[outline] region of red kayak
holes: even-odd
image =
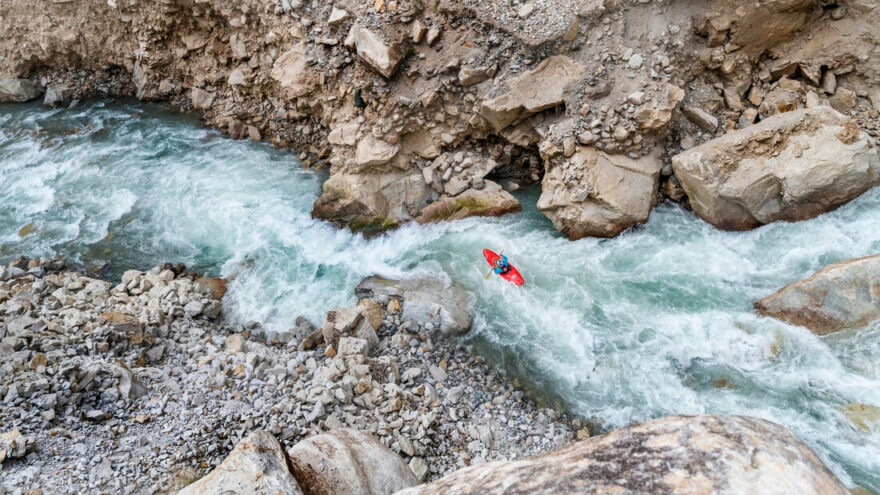
[[[501,277],[518,286],[522,286],[524,283],[524,279],[515,267],[509,264],[509,272],[499,274]],[[496,260],[502,257],[489,249],[484,249],[483,254],[489,265],[494,266],[495,260]]]

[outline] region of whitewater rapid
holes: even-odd
[[[49,110],[36,105],[0,105],[0,262],[18,255],[60,256],[85,269],[102,266],[111,278],[131,267],[146,268],[165,261],[182,262],[195,270],[233,279],[223,305],[231,318],[240,322],[259,321],[271,330],[287,330],[299,314],[319,323],[328,308],[354,303],[353,286],[375,272],[392,278],[435,273],[464,285],[471,293],[476,325],[468,339],[477,351],[543,399],[594,420],[605,429],[668,414],[725,413],[759,416],[785,425],[804,438],[843,481],[880,490],[880,431],[860,431],[842,412],[850,402],[880,406],[880,325],[821,338],[804,329],[753,315],[752,302],[835,261],[880,253],[880,187],[835,211],[806,222],[773,224],[745,233],[721,232],[676,206],[659,205],[646,225],[613,239],[568,241],[534,208],[539,191],[529,188],[520,195],[525,211],[496,219],[474,219],[428,226],[410,225],[370,240],[312,219],[309,213],[326,175],[301,168],[292,153],[255,143],[228,140],[191,117],[178,115],[159,105],[99,102],[67,110]],[[484,247],[502,250],[525,276],[527,285],[520,289],[495,277],[485,281]]]

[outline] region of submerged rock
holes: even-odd
[[[844,329],[862,327],[880,318],[880,305],[877,301],[880,296],[880,255],[839,262],[825,267],[806,279],[789,284],[773,294],[756,302],[754,307],[760,314],[773,317],[789,323],[806,327],[815,333],[822,335]]]
[[[729,133],[673,157],[673,168],[696,214],[717,227],[727,230],[748,230],[773,221],[795,221],[809,219],[847,202],[880,183],[880,161],[873,140],[859,129],[853,121],[828,107],[820,107],[783,113],[741,130]]]
[[[251,434],[240,442],[223,462],[206,476],[180,491],[178,495],[219,495],[231,492],[260,495],[293,494],[302,494],[300,487],[288,468],[287,458],[279,442],[268,432],[260,430]]]
[[[662,164],[653,154],[636,160],[620,155],[609,155],[590,147],[581,149],[570,158],[546,172],[542,182],[542,193],[538,202],[538,208],[553,221],[554,227],[574,240],[588,236],[611,237],[636,224],[646,221],[656,201]]]
[[[309,493],[332,493],[338,495],[385,495],[416,485],[418,481],[403,459],[367,433],[352,429],[342,428],[304,439],[288,450],[293,472],[300,485],[308,487]]]
[[[725,494],[768,493],[812,495],[845,495],[849,492],[808,447],[789,430],[772,422],[749,417],[704,415],[665,417],[624,428],[550,452],[518,461],[501,461],[478,465],[456,471],[431,483],[401,491],[397,495],[451,495],[473,493],[476,486],[483,495],[584,493],[595,494],[620,493],[652,493]]]

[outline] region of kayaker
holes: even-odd
[[[507,257],[502,255],[494,261],[494,273],[499,274],[507,273],[510,269],[510,265],[508,264]]]

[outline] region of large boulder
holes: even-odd
[[[392,280],[377,276],[371,276],[364,279],[355,289],[355,295],[362,299],[382,296],[403,298],[402,319],[417,322],[430,322],[443,333],[450,335],[460,335],[470,330],[473,317],[470,311],[467,291],[458,285],[436,278],[420,278],[401,280]]]
[[[584,75],[585,67],[582,63],[566,56],[556,55],[543,60],[535,69],[510,79],[507,84],[508,88],[506,92],[481,104],[480,114],[495,131],[499,131],[516,121],[550,108],[563,104],[566,86],[578,80]]]
[[[229,493],[245,493],[258,495],[303,494],[298,483],[289,470],[287,458],[281,445],[271,434],[265,431],[256,431],[238,443],[226,459],[216,468],[211,473],[181,490],[178,495],[219,495]]]
[[[588,236],[611,237],[636,224],[646,221],[656,200],[662,163],[654,154],[637,159],[632,159],[623,155],[609,155],[590,147],[579,150],[570,157],[546,170],[542,183],[542,192],[537,207],[552,220],[556,229],[566,234],[573,240]]]
[[[340,225],[347,225],[353,230],[368,233],[379,232],[393,228],[412,219],[412,212],[418,212],[427,205],[427,199],[431,196],[432,192],[419,171],[408,171],[390,170],[384,173],[334,172],[324,184],[322,196],[315,202],[312,213],[313,217],[332,221]]]
[[[862,327],[880,318],[880,255],[840,262],[825,267],[806,279],[789,284],[775,293],[756,302],[755,307],[758,313],[808,328],[815,333],[822,335],[844,329]]]
[[[420,223],[427,223],[448,220],[456,220],[474,216],[498,216],[508,213],[516,212],[521,210],[521,204],[509,193],[503,190],[497,183],[490,181],[485,181],[482,189],[471,188],[455,197],[445,195],[424,209],[416,220]]]
[[[595,494],[626,493],[661,493],[723,495],[757,494],[846,495],[848,490],[821,462],[809,448],[789,430],[775,423],[750,417],[705,415],[665,417],[624,428],[550,452],[521,460],[486,463],[456,471],[434,482],[400,491],[395,495],[454,495],[478,492],[483,495],[551,494],[570,493]]]
[[[25,102],[39,97],[43,92],[38,82],[27,79],[13,78],[0,78],[0,102]]]
[[[696,213],[711,224],[726,230],[748,230],[777,220],[794,221],[809,219],[847,202],[880,183],[880,158],[870,137],[860,131],[853,121],[826,106],[777,114],[759,123],[712,140],[673,157],[673,168]]]
[[[311,437],[301,441],[288,450],[292,468],[297,480],[304,486],[308,486],[310,493],[342,495],[387,495],[415,485],[419,482],[403,459],[370,435],[357,430],[341,428]]]

